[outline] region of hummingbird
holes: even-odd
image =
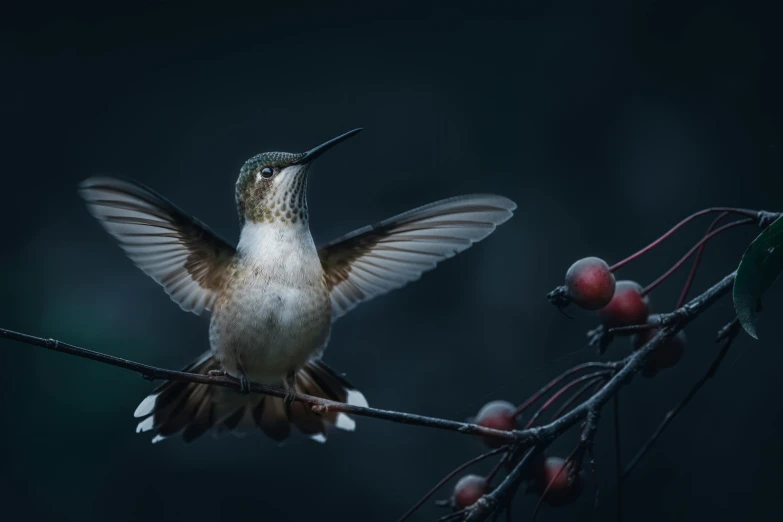
[[[354,431],[355,421],[347,414],[330,412],[316,414],[305,404],[293,401],[296,392],[367,407],[366,399],[346,378],[321,360],[334,322],[361,303],[418,279],[423,273],[489,235],[499,225],[510,218],[517,205],[499,195],[473,194],[441,200],[359,229],[317,248],[310,232],[306,190],[309,172],[316,158],[362,130],[354,129],[303,153],[266,152],[248,159],[240,169],[234,192],[242,231],[235,247],[155,191],[137,182],[113,177],[92,177],[79,184],[79,191],[90,212],[115,239],[127,255],[146,274],[156,281],[182,310],[199,315],[209,312],[209,349],[184,368],[186,372],[232,376],[240,381],[240,390],[192,383],[167,381],[153,391],[136,408],[137,432],[153,432],[152,443],[179,435],[187,443],[211,430],[216,436],[227,432],[240,436],[259,430],[279,443],[288,438],[293,428],[316,441],[325,442],[328,427]],[[285,399],[249,393],[251,381],[285,389]]]

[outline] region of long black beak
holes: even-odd
[[[357,128],[330,140],[304,153],[302,157],[293,164],[297,165],[306,164],[311,162],[328,150],[330,149],[339,143],[346,140],[362,131],[362,128]]]

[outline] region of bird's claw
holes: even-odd
[[[213,377],[227,377],[231,379],[236,379],[239,383],[240,387],[239,389],[240,393],[245,394],[249,394],[251,391],[251,383],[248,377],[243,373],[237,378],[230,374],[224,370],[219,370],[211,370],[207,372],[207,375]]]
[[[295,402],[296,396],[296,392],[295,388],[288,388],[286,391],[285,398],[284,398],[286,406],[290,406],[291,405]]]
[[[245,394],[249,394],[251,390],[251,383],[247,375],[243,374],[239,377],[240,386],[240,390],[239,388],[240,393]]]
[[[296,394],[296,372],[291,372],[287,375],[286,380],[287,386],[284,400],[287,407],[289,407],[295,402]]]

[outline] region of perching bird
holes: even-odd
[[[436,202],[355,231],[317,249],[310,234],[306,190],[309,168],[319,155],[362,130],[357,128],[304,153],[267,152],[250,158],[240,170],[235,194],[242,231],[236,248],[157,193],[139,183],[107,177],[88,178],[79,189],[90,210],[139,268],[152,277],[183,310],[198,314],[212,310],[209,331],[210,348],[183,370],[203,374],[225,372],[241,380],[243,391],[193,383],[165,382],[140,404],[134,415],[142,418],[136,431],[153,431],[153,442],[179,434],[187,443],[211,429],[241,434],[258,428],[278,442],[288,438],[291,424],[308,436],[323,442],[328,424],[351,431],[356,423],[344,413],[316,415],[307,405],[289,400],[295,392],[366,406],[364,396],[320,359],[329,339],[332,323],[362,302],[402,286],[493,232],[496,226],[510,218],[516,204],[498,195],[466,195]],[[286,388],[287,400],[247,392],[250,381]]]

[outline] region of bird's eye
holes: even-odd
[[[262,178],[267,179],[272,178],[274,173],[272,168],[270,167],[264,167],[261,171],[260,173]]]

